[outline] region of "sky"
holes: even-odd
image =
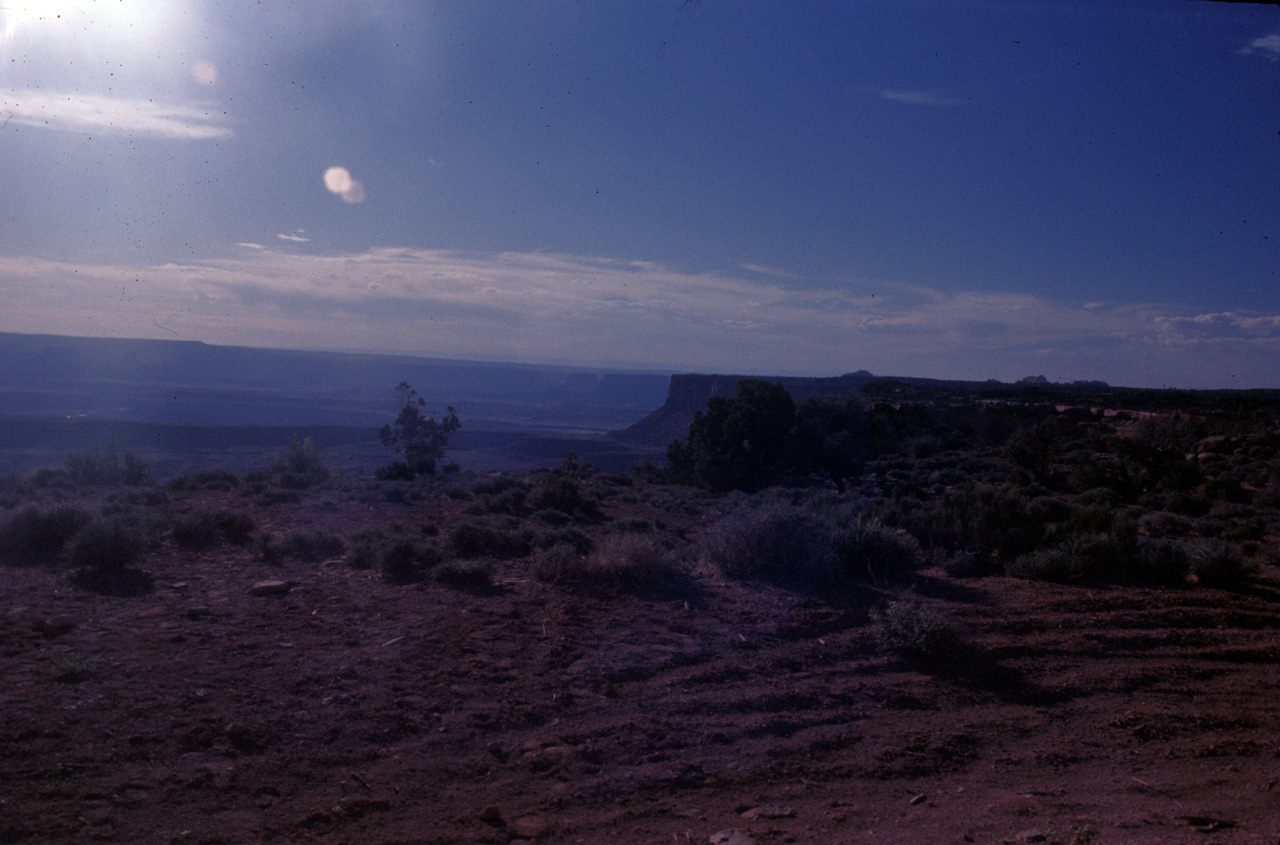
[[[947,0],[523,2],[519,3],[188,0],[0,0],[0,331],[189,340],[228,345],[407,353],[438,357],[693,372],[826,376],[863,369],[879,374],[1011,381],[1029,375],[1147,387],[1280,387],[1280,8],[1273,5],[1172,0]]]

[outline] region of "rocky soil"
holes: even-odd
[[[927,568],[909,585],[804,593],[703,572],[678,590],[597,594],[539,582],[525,557],[500,563],[491,587],[469,588],[431,582],[400,586],[341,560],[265,562],[252,546],[221,545],[196,553],[164,543],[143,560],[155,590],[123,598],[84,591],[56,568],[5,567],[0,576],[0,842],[631,843],[865,842],[1280,843],[1280,572],[1268,564],[1242,589],[1066,586],[995,576],[961,579]],[[325,494],[267,506],[232,491],[170,492],[173,510],[239,509],[277,537],[298,528],[347,532],[369,524],[453,524],[467,503],[436,496],[399,504]],[[946,614],[961,631],[963,646],[943,661],[914,662],[881,653],[872,634],[871,610],[906,593]],[[604,501],[604,519],[582,529],[597,536],[618,518],[663,518],[664,532],[695,538],[716,512]]]

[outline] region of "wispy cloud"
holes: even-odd
[[[48,129],[73,132],[100,132],[146,134],[165,138],[189,140],[207,140],[232,136],[232,130],[226,125],[226,114],[219,109],[189,104],[160,103],[150,99],[27,89],[8,92],[0,97],[0,113],[7,113],[12,123]]]
[[[783,269],[763,265],[748,263],[739,265],[744,269],[757,274],[772,276],[779,278],[792,279],[796,278],[795,275]]]
[[[1274,61],[1280,60],[1280,32],[1257,38],[1238,52],[1247,55],[1259,55]]]
[[[884,99],[917,105],[936,106],[953,106],[966,104],[967,99],[947,96],[936,90],[888,89],[872,89]]]
[[[1229,312],[1199,314],[1159,304],[1069,303],[1011,291],[947,291],[901,283],[852,279],[841,287],[795,289],[782,279],[682,271],[652,263],[546,253],[475,254],[387,247],[349,255],[298,255],[251,248],[239,257],[153,266],[72,264],[0,255],[1,330],[158,337],[155,320],[186,338],[240,345],[348,348],[465,358],[641,364],[681,370],[823,374],[865,369],[878,373],[1009,380],[1041,372],[1054,381],[1096,377],[1119,384],[1196,386],[1280,386],[1280,314]]]
[[[304,236],[305,230],[296,230],[292,233],[288,234],[281,233],[277,234],[277,238],[280,239],[293,242],[308,242],[310,239]]]

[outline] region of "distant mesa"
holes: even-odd
[[[865,369],[854,373],[833,377],[787,377],[685,374],[671,376],[667,399],[663,406],[624,430],[611,432],[611,436],[635,443],[665,445],[676,439],[684,439],[696,412],[705,410],[709,399],[714,396],[735,397],[738,382],[744,379],[760,379],[781,384],[795,400],[813,396],[859,395],[863,384],[876,377]]]
[[[1015,383],[1020,385],[1043,384],[1047,384],[1049,383],[1047,379],[1044,375],[1038,375],[1034,376],[1027,376],[1020,379]]]

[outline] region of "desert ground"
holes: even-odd
[[[1280,843],[1280,581],[1269,533],[1248,547],[1247,577],[1222,587],[1186,582],[1151,585],[1013,577],[924,549],[904,577],[739,578],[713,560],[732,514],[824,508],[836,524],[859,493],[780,491],[720,496],[629,475],[595,475],[567,461],[566,468],[518,475],[460,473],[399,483],[321,473],[312,485],[212,472],[141,486],[71,484],[61,469],[8,482],[3,500],[11,557],[0,573],[0,842],[631,843],[869,842]],[[147,544],[110,578],[90,577],[61,558],[14,560],[14,521],[61,507],[139,527]],[[948,625],[943,645],[901,649],[883,635],[886,609],[906,605]],[[541,508],[571,486],[577,499]]]

